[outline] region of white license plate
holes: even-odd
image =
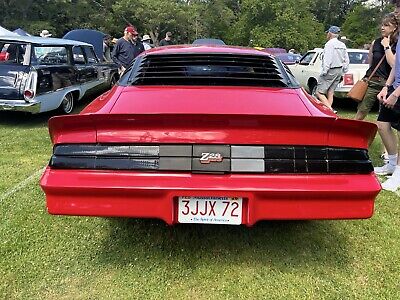
[[[242,198],[230,197],[179,197],[178,204],[178,221],[181,223],[191,223],[214,224],[240,225],[242,222]]]

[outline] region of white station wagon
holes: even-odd
[[[322,68],[321,63],[322,65],[323,49],[321,48],[317,48],[308,51],[301,59],[298,63],[288,66],[291,71],[302,87],[304,87],[310,94],[315,95],[315,92],[317,84],[317,80],[321,72]],[[343,76],[343,80],[340,82],[335,91],[335,96],[339,98],[346,98],[348,93],[352,87],[357,81],[365,76],[365,74],[369,67],[368,60],[368,50],[356,49],[348,49],[348,51],[350,62],[349,71]]]

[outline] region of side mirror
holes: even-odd
[[[299,64],[300,62],[299,58],[298,60],[297,58],[295,61],[295,64]]]

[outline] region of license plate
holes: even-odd
[[[214,224],[240,225],[242,222],[242,198],[230,197],[179,197],[178,204],[178,221],[181,223],[191,223]]]

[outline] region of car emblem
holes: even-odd
[[[201,154],[200,162],[203,164],[208,164],[211,162],[222,162],[223,158],[223,156],[219,153],[212,153],[206,152]]]

